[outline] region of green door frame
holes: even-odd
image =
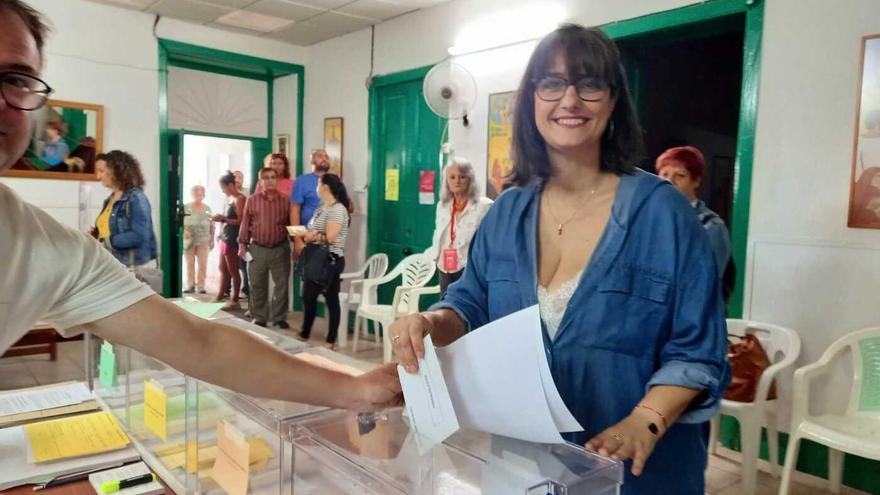
[[[301,65],[261,58],[160,38],[158,42],[160,170],[160,199],[161,265],[165,273],[171,273],[171,265],[177,261],[167,254],[173,252],[172,243],[174,236],[169,218],[171,209],[177,205],[170,205],[171,192],[169,188],[167,173],[170,162],[168,154],[168,135],[178,130],[168,129],[168,67],[179,67],[263,81],[268,84],[268,119],[267,140],[273,141],[274,96],[272,83],[275,79],[290,75],[297,75],[297,152],[295,157],[297,174],[302,170],[305,67]],[[163,292],[165,296],[178,296],[170,293],[171,283],[170,277],[165,277],[163,283]],[[185,131],[189,134],[204,135],[242,139],[242,136],[231,136]],[[251,174],[253,179],[257,171],[252,169]]]
[[[431,65],[381,76],[377,76],[373,80],[369,90],[369,124],[368,145],[370,160],[370,184],[376,184],[385,180],[381,166],[381,158],[377,144],[380,140],[381,132],[381,123],[378,110],[378,90],[383,87],[423,79],[433,66]],[[370,194],[368,205],[368,241],[367,252],[368,256],[377,253],[381,232],[376,220],[380,212],[383,199],[377,194]]]
[[[742,317],[743,309],[752,172],[757,115],[764,5],[760,0],[711,0],[706,2],[623,21],[607,24],[599,27],[613,39],[619,40],[738,14],[745,14],[743,74],[734,182],[731,234],[733,259],[738,269],[736,275],[736,287],[728,306],[729,316],[736,318]]]

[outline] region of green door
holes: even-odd
[[[430,204],[419,204],[419,187],[423,172],[433,172],[435,192],[439,183],[438,155],[445,120],[432,113],[424,101],[422,91],[423,71],[407,80],[375,87],[372,127],[373,156],[371,193],[375,195],[371,205],[369,229],[371,242],[370,253],[382,252],[389,255],[389,270],[410,254],[423,252],[430,247],[433,235],[436,200]],[[394,292],[390,283],[380,291],[380,300],[389,304]]]

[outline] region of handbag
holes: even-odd
[[[732,380],[724,395],[724,399],[740,402],[754,402],[757,390],[757,386],[762,374],[771,364],[766,352],[757,337],[751,334],[745,334],[738,343],[729,343],[729,352],[728,356],[732,371]],[[767,399],[772,400],[776,399],[775,382],[771,384]]]
[[[156,267],[144,265],[139,266],[135,265],[135,258],[134,251],[132,248],[129,252],[129,271],[140,281],[148,285],[152,290],[158,294],[162,294],[163,288],[163,272],[159,266],[158,258],[154,260]]]
[[[327,245],[311,243],[305,246],[300,256],[297,268],[303,280],[325,287],[330,285],[336,275],[336,259],[331,253]]]

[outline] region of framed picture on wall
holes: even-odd
[[[331,166],[330,172],[337,175],[341,178],[343,173],[343,150],[344,128],[344,119],[341,117],[324,118],[324,148],[330,158]]]
[[[880,229],[880,34],[862,38],[861,70],[855,124],[848,226],[856,228],[871,228]]]
[[[43,108],[32,112],[35,124],[35,130],[25,154],[5,175],[9,177],[16,177],[89,181],[98,181],[95,171],[95,157],[103,151],[103,135],[104,113],[103,105],[57,100],[49,100]]]
[[[274,152],[282,154],[286,156],[290,160],[290,134],[276,134]]]
[[[512,171],[512,162],[510,154],[513,131],[513,110],[515,105],[516,91],[489,94],[487,154],[487,186],[486,195],[491,199],[496,199],[504,189],[505,179]]]

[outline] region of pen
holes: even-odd
[[[55,487],[78,481],[82,481],[88,479],[89,475],[110,469],[121,467],[122,463],[109,466],[104,466],[99,468],[77,473],[73,473],[56,477],[45,483],[36,485],[33,487],[33,491],[38,491],[44,489]]]
[[[104,483],[100,486],[101,493],[112,493],[117,491],[135,486],[152,482],[156,480],[155,475],[151,473],[122,480],[109,481]]]

